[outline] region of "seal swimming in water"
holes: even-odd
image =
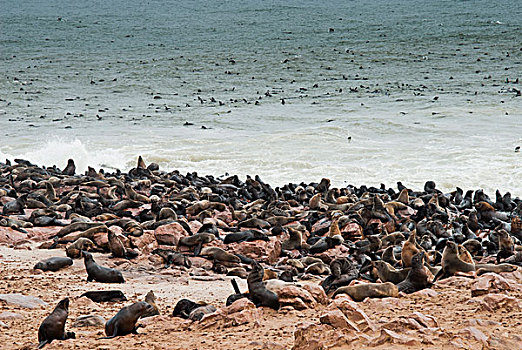
[[[75,339],[75,332],[65,332],[65,323],[68,316],[69,298],[63,298],[58,304],[49,316],[47,316],[41,324],[38,330],[38,340],[39,342],[38,349],[40,349],[54,340],[58,340]]]
[[[111,339],[120,336],[131,334],[129,333],[138,334],[136,324],[137,320],[145,314],[154,312],[153,306],[144,301],[140,301],[128,306],[123,307],[120,311],[105,324],[105,332],[107,336],[97,339]]]
[[[43,271],[57,271],[65,267],[70,266],[73,264],[73,260],[71,258],[67,257],[53,257],[46,259],[37,263],[34,267],[34,269],[39,269]]]
[[[84,257],[84,261],[86,269],[88,275],[87,280],[88,282],[95,281],[105,283],[124,283],[125,281],[120,271],[110,268],[99,266],[94,260],[92,254],[82,251]]]

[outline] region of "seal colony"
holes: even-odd
[[[473,279],[479,274],[512,271],[522,264],[522,224],[522,199],[497,192],[494,200],[481,190],[441,192],[433,181],[427,181],[422,192],[409,189],[398,183],[397,188],[354,186],[333,188],[327,178],[315,183],[290,184],[274,188],[256,176],[240,180],[238,176],[221,177],[201,176],[196,173],[163,172],[156,163],[147,166],[140,156],[137,166],[126,173],[97,171],[91,167],[85,174],[75,174],[74,160],[70,160],[64,172],[56,167],[39,167],[21,159],[0,164],[1,226],[25,233],[35,227],[47,226],[55,228],[54,234],[39,248],[54,250],[70,258],[57,257],[34,263],[35,268],[45,271],[66,270],[73,259],[84,259],[87,279],[108,283],[133,283],[124,277],[125,271],[97,265],[91,253],[99,253],[138,265],[147,257],[165,269],[180,268],[190,273],[198,259],[207,259],[211,272],[247,279],[248,291],[241,291],[232,278],[231,296],[225,302],[230,305],[245,297],[258,307],[267,307],[275,310],[294,305],[284,294],[285,288],[306,281],[322,288],[330,298],[348,294],[355,302],[370,298],[396,297],[431,287],[436,281],[455,275],[463,275]],[[125,307],[105,325],[105,339],[136,332],[138,319],[146,315],[160,313],[152,293],[148,298]],[[74,335],[64,331],[70,301],[65,298],[42,324],[38,339],[41,347],[55,339],[74,339]],[[176,305],[173,316],[201,320],[216,311],[215,307],[184,298]],[[105,292],[87,292],[95,300],[111,300],[112,294]],[[154,250],[140,242],[144,236],[151,236]]]

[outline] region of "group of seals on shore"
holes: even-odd
[[[77,259],[83,255],[89,280],[113,283],[124,283],[123,275],[118,271],[97,265],[88,250],[108,253],[118,258],[132,259],[141,254],[133,239],[164,225],[177,224],[185,233],[175,244],[176,250],[161,246],[151,252],[162,257],[166,266],[182,266],[190,269],[193,255],[211,260],[214,272],[227,273],[247,279],[248,292],[235,291],[230,300],[246,296],[257,305],[279,309],[277,295],[264,278],[277,278],[291,283],[296,279],[315,277],[329,295],[347,294],[356,300],[372,297],[395,296],[400,292],[409,293],[428,287],[438,279],[462,273],[473,276],[480,273],[508,271],[522,265],[522,200],[497,191],[494,201],[481,190],[441,192],[433,181],[427,181],[422,192],[411,190],[399,182],[396,188],[359,186],[332,187],[328,178],[316,183],[289,184],[273,188],[257,176],[241,181],[238,176],[220,177],[160,171],[157,164],[146,165],[140,156],[137,166],[126,173],[97,171],[91,167],[84,175],[75,175],[74,161],[68,163],[67,170],[61,171],[56,167],[39,167],[24,160],[0,163],[0,191],[2,207],[1,225],[23,232],[34,226],[62,226],[47,246],[51,249],[63,247],[70,258]],[[276,239],[282,244],[277,262],[268,269],[267,258],[260,256],[247,257],[229,250],[228,245],[244,242],[271,242]],[[184,316],[190,315],[193,304],[186,303],[177,314]],[[106,336],[118,335],[136,329],[121,330],[117,327]],[[200,228],[194,233],[189,224],[197,220]],[[108,244],[95,239],[101,235],[107,237]],[[108,235],[116,225],[119,233]],[[356,280],[366,283],[354,284]]]

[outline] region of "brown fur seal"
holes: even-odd
[[[434,281],[438,280],[441,276],[443,278],[452,276],[459,272],[475,272],[475,265],[462,261],[459,257],[458,247],[456,243],[451,241],[447,241],[445,247],[443,251],[442,260],[442,268],[435,277]]]
[[[64,332],[65,324],[68,316],[69,298],[64,298],[66,299],[61,300],[49,316],[47,316],[41,324],[38,330],[38,339],[39,343],[38,348],[39,349],[50,343],[54,340],[58,340],[75,339],[75,332]]]
[[[334,292],[333,297],[334,297],[340,294],[347,294],[355,301],[361,301],[368,297],[371,298],[397,297],[399,292],[397,286],[390,282],[383,283],[367,283],[341,287]]]
[[[397,199],[397,201],[402,203],[406,205],[410,204],[409,203],[409,200],[408,189],[402,189]]]
[[[81,251],[83,250],[87,251],[93,248],[94,244],[91,240],[87,238],[82,237],[77,239],[74,243],[70,244],[66,249],[66,254],[69,258],[73,259],[77,259],[82,257]]]
[[[107,336],[98,339],[110,339],[119,336],[123,336],[131,333],[138,334],[136,324],[137,320],[145,314],[155,311],[154,310],[153,306],[144,301],[140,301],[128,306],[123,307],[120,311],[105,324],[105,332]]]
[[[146,196],[138,193],[132,188],[130,184],[126,183],[124,185],[125,193],[129,200],[136,201],[146,203],[150,202],[150,199]]]
[[[53,257],[46,259],[37,263],[34,267],[34,269],[39,269],[43,271],[57,271],[65,267],[70,266],[73,264],[73,260],[71,258],[67,257]]]
[[[131,249],[127,249],[120,239],[117,234],[110,230],[108,232],[108,243],[109,249],[113,257],[129,259],[135,258],[138,254],[137,252]]]
[[[102,226],[106,226],[102,223],[96,222],[75,222],[61,229],[60,230],[56,235],[58,237],[62,237],[70,233],[77,231],[85,231],[92,228]]]
[[[463,261],[470,264],[474,264],[474,262],[472,256],[468,250],[462,245],[459,244],[458,247],[459,254],[459,258]]]
[[[201,250],[201,251],[200,255],[209,257],[211,259],[220,263],[228,262],[229,263],[240,263],[241,259],[237,256],[229,253],[220,248],[216,247],[206,247]]]
[[[146,169],[147,168],[145,163],[141,155],[140,157],[139,155],[137,163],[137,168],[144,169]]]
[[[168,207],[165,207],[160,209],[158,216],[156,220],[157,221],[163,220],[165,219],[178,220],[178,217],[176,213],[173,209]]]
[[[402,264],[403,268],[410,267],[411,267],[412,260],[413,256],[414,256],[419,253],[420,250],[417,248],[416,243],[416,232],[415,230],[410,233],[410,234],[409,238],[405,241],[403,243],[401,254]]]
[[[497,233],[499,241],[499,251],[511,253],[515,252],[514,251],[514,246],[515,248],[514,242],[512,238],[506,230],[502,229],[501,229],[497,231]]]
[[[176,303],[172,316],[174,317],[178,317],[182,318],[187,319],[192,311],[197,308],[204,305],[196,303],[188,299],[181,299]]]
[[[95,281],[105,283],[124,283],[125,281],[120,271],[110,268],[99,266],[94,260],[92,254],[82,251],[82,255],[84,256],[84,261],[86,269],[88,275],[87,280],[88,282]]]
[[[405,280],[404,280],[397,285],[400,292],[403,292],[409,294],[421,290],[430,286],[429,277],[423,264],[425,259],[425,252],[421,252],[412,257],[412,266]]]
[[[206,315],[214,312],[217,311],[216,307],[212,305],[205,305],[197,308],[191,311],[189,315],[188,319],[195,321],[199,321]]]
[[[156,298],[152,290],[146,294],[145,301],[153,307],[153,310],[142,315],[142,318],[150,317],[153,316],[158,315],[160,314],[158,306],[156,304]]]
[[[214,234],[206,233],[197,233],[197,234],[190,236],[185,236],[180,238],[178,242],[178,246],[186,246],[191,247],[211,242],[216,238]]]
[[[383,251],[382,256],[382,260],[392,265],[392,266],[396,266],[397,265],[399,261],[395,258],[394,249],[394,247],[393,246],[389,246]]]
[[[50,201],[54,202],[58,200],[57,195],[56,197],[56,192],[51,182],[47,181],[45,181],[46,191],[46,196]]]
[[[254,261],[252,263],[252,269],[247,278],[247,282],[249,291],[249,298],[257,307],[262,306],[267,306],[277,310],[280,308],[279,298],[275,293],[267,289],[263,283],[264,269],[258,262]]]
[[[323,262],[320,262],[309,265],[305,270],[305,274],[306,273],[317,275],[327,275],[331,273],[329,266],[323,263]]]
[[[288,231],[290,235],[290,237],[282,243],[282,249],[285,250],[292,250],[296,249],[299,250],[303,248],[302,236],[302,232],[301,231],[291,227],[288,227]]]
[[[391,282],[397,284],[405,280],[411,268],[407,268],[399,270],[396,270],[393,266],[388,263],[384,261],[374,261],[372,263],[377,273],[378,278],[383,282]]]
[[[73,159],[68,159],[68,163],[64,170],[62,171],[62,175],[73,176],[75,173],[76,167],[74,162]]]
[[[82,294],[81,297],[86,297],[91,300],[95,302],[110,302],[127,301],[127,299],[123,293],[124,292],[122,292],[118,290],[111,290],[107,291],[89,291]]]
[[[25,194],[12,201],[7,203],[3,205],[2,211],[3,215],[18,214],[25,215],[25,211],[24,209],[26,205],[27,199],[27,194]]]
[[[184,266],[189,269],[192,265],[192,263],[188,257],[180,253],[173,250],[163,249],[157,248],[151,252],[160,256],[164,259],[166,269],[172,265],[179,266]]]
[[[343,214],[342,212],[335,212],[332,216],[332,221],[330,226],[328,235],[329,237],[333,237],[337,235],[342,236],[341,232],[339,228],[339,221]]]
[[[501,264],[477,264],[475,265],[477,270],[476,269],[477,276],[487,273],[493,272],[498,274],[502,272],[512,272],[517,270],[519,266],[509,264],[507,263],[503,263]]]

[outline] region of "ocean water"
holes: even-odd
[[[273,185],[330,178],[335,185],[393,185],[398,181],[418,190],[426,180],[434,180],[442,190],[482,188],[492,194],[496,188],[522,196],[522,154],[513,151],[522,141],[522,97],[516,95],[522,88],[522,8],[518,1],[397,0],[311,1],[77,1],[0,1],[0,159],[22,157],[41,165],[65,166],[68,158],[74,158],[80,171],[89,166],[129,170],[140,155],[164,169],[205,174],[257,174]]]

